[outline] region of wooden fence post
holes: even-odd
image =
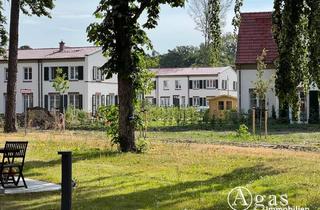
[[[265,109],[265,138],[267,138],[268,132],[268,109]]]
[[[256,130],[255,125],[256,127],[255,123],[256,125],[255,118],[256,113],[256,109],[254,106],[252,109],[252,131],[254,136],[256,132]]]

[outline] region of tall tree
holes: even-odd
[[[141,69],[139,66],[140,61],[145,56],[144,47],[152,48],[151,42],[148,39],[144,29],[151,29],[156,27],[159,16],[161,4],[168,4],[173,7],[178,7],[184,5],[185,0],[101,0],[97,9],[94,14],[98,18],[103,20],[99,23],[93,23],[88,28],[88,37],[89,41],[93,42],[97,45],[102,46],[104,52],[110,58],[102,67],[108,79],[114,74],[118,75],[119,112],[119,133],[120,149],[124,152],[136,151],[135,139],[134,114],[135,85],[134,79]],[[146,22],[141,26],[138,20],[143,12],[146,12],[147,18]]]
[[[5,121],[4,132],[16,132],[16,111],[16,90],[17,72],[18,52],[19,30],[19,24],[20,10],[25,14],[30,15],[34,14],[35,15],[40,16],[44,15],[50,17],[48,10],[50,10],[54,7],[53,0],[12,0],[11,3],[10,21],[9,46],[8,76],[7,89],[7,99],[5,115]]]
[[[276,93],[281,104],[288,104],[292,109],[293,119],[298,120],[299,109],[300,105],[298,92],[302,91],[307,92],[312,81],[318,81],[317,75],[313,73],[313,69],[309,67],[310,60],[309,39],[310,32],[309,27],[310,11],[306,0],[298,0],[294,1],[290,0],[274,0],[273,26],[274,36],[278,46],[279,58],[277,64],[275,88],[276,86]],[[318,64],[319,63],[318,58],[314,59],[310,58]],[[311,79],[310,75],[314,75],[316,77]],[[319,26],[320,22],[317,23]]]
[[[212,17],[211,8],[212,10],[212,0],[190,0],[189,5],[189,11],[190,15],[193,19],[196,25],[196,29],[200,31],[202,34],[204,38],[204,42],[206,46],[208,46],[210,41],[210,37],[212,33],[210,28],[210,24]],[[225,24],[226,16],[227,11],[230,9],[233,0],[218,0],[217,3],[222,6],[221,7],[219,13],[217,13],[220,25],[222,28]]]

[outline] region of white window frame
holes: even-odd
[[[222,88],[223,90],[227,90],[228,88],[227,89],[228,85],[228,80],[222,80]]]
[[[185,96],[181,96],[181,107],[185,107],[186,105],[186,97]]]
[[[182,85],[181,84],[181,80],[175,80],[175,89],[177,90],[181,90]]]
[[[23,81],[32,81],[32,75],[33,77],[32,72],[32,67],[23,67]]]
[[[22,94],[23,100],[23,104],[24,110],[25,112],[28,108],[32,108],[33,106],[33,93],[30,93],[26,94]]]
[[[58,109],[59,109],[60,105],[60,96],[57,92],[56,94],[50,94],[48,95],[49,101],[49,105],[48,103],[49,109],[49,111],[54,111]]]
[[[166,107],[170,106],[170,97],[160,97],[160,106],[162,106]]]
[[[194,96],[193,99],[193,104],[192,102],[193,106],[197,107],[200,106],[200,97],[196,96]]]
[[[215,87],[216,84],[215,81],[217,80],[211,79],[210,80],[206,80],[206,88],[209,89],[216,89],[216,85]]]
[[[200,80],[193,80],[193,87],[192,85],[193,89],[200,89]]]
[[[80,80],[79,79],[79,71],[78,66],[70,66],[69,69],[69,80],[74,81]]]
[[[79,109],[80,107],[80,94],[78,93],[69,93],[68,96],[68,106],[73,108],[75,109]]]
[[[165,90],[169,90],[169,81],[168,80],[164,80],[163,83],[163,89]]]
[[[100,68],[96,66],[93,66],[93,81],[97,81],[101,82],[99,81],[104,81],[104,76]]]

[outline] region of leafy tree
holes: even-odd
[[[4,1],[0,0],[0,55],[5,55],[6,53],[6,48],[8,40],[7,32],[5,26],[7,18],[6,18],[4,14],[3,2]]]
[[[29,15],[46,16],[50,17],[49,10],[53,9],[54,5],[52,0],[11,0],[10,24],[10,28],[9,53],[8,67],[9,71],[8,73],[7,92],[7,99],[5,117],[5,121],[4,132],[8,133],[17,131],[15,124],[16,124],[16,117],[15,119],[16,111],[16,92],[17,70],[18,52],[19,28],[19,24],[20,10],[25,14]],[[0,31],[1,43],[6,39],[2,39],[5,35],[4,28],[0,25]],[[0,13],[0,22],[4,20]]]
[[[33,49],[28,45],[24,45],[19,48],[21,50],[28,50]]]
[[[103,47],[103,51],[107,54],[109,58],[107,62],[100,68],[104,71],[109,79],[114,73],[118,75],[119,112],[119,139],[121,151],[125,152],[136,151],[134,128],[134,99],[136,98],[135,87],[135,80],[136,76],[141,70],[139,63],[145,54],[144,49],[147,48],[151,50],[152,46],[144,30],[145,29],[151,29],[156,27],[159,16],[161,4],[168,4],[173,7],[178,7],[184,5],[185,0],[101,0],[97,9],[94,14],[101,22],[91,24],[88,28],[88,40],[98,45]],[[146,22],[141,25],[138,20],[143,12],[146,12],[147,18]]]
[[[314,81],[319,81],[319,74],[313,73],[314,69],[309,66],[310,63],[316,65],[319,63],[318,58],[309,55],[311,54],[316,55],[310,52],[309,36],[312,36],[311,43],[314,42],[315,37],[310,32],[310,26],[316,26],[313,24],[320,24],[319,19],[310,17],[310,11],[306,0],[299,0],[295,1],[287,0],[275,0],[274,5],[273,21],[274,27],[273,25],[274,36],[278,45],[279,57],[277,64],[276,75],[276,92],[281,104],[288,104],[292,109],[293,119],[297,120],[300,105],[298,93],[302,90],[305,92],[309,90],[309,85]],[[315,6],[313,13],[319,12]],[[310,75],[314,76],[311,81]],[[318,27],[311,27],[311,30],[316,28]],[[313,25],[309,25],[311,21]]]
[[[69,88],[69,81],[66,79],[67,77],[68,76],[64,74],[62,69],[61,68],[57,68],[55,77],[53,81],[52,87],[58,92],[61,94],[64,94]]]
[[[163,68],[183,67],[189,67],[196,64],[198,57],[197,52],[198,54],[199,49],[197,47],[191,46],[179,46],[171,50],[170,50],[165,54],[160,56],[160,67]]]
[[[205,46],[208,46],[211,38],[210,37],[212,33],[210,27],[210,21],[212,18],[212,14],[210,10],[212,9],[212,0],[190,0],[189,5],[189,11],[190,15],[193,19],[196,25],[196,29],[201,32],[204,38],[204,42]],[[226,14],[227,12],[230,8],[233,0],[220,0],[218,1],[217,1],[221,6],[219,13],[216,13],[218,16],[220,26],[223,27],[225,24]]]

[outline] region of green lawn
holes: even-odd
[[[73,176],[78,185],[74,191],[73,198],[74,209],[207,209],[228,210],[227,195],[232,188],[239,186],[247,186],[252,192],[264,195],[288,193],[290,206],[306,206],[312,209],[320,209],[320,153],[287,151],[262,148],[247,148],[223,145],[211,145],[217,141],[230,142],[244,141],[233,137],[232,133],[205,131],[181,132],[157,132],[149,133],[151,143],[149,152],[142,154],[121,154],[116,152],[115,148],[110,148],[110,143],[103,132],[66,132],[62,134],[55,132],[34,132],[25,137],[30,141],[27,157],[27,162],[25,172],[26,177],[58,183],[60,182],[60,158],[56,152],[60,150],[72,150],[74,154]],[[36,194],[13,196],[0,196],[0,209],[59,209],[60,199],[59,193],[41,193]],[[291,142],[295,144],[307,144],[317,145],[319,133],[313,133],[307,134],[298,133],[287,135],[275,135],[267,141],[271,143],[282,143]],[[25,139],[22,133],[11,135],[0,134],[0,146],[8,139]],[[190,139],[197,143],[190,144]]]

